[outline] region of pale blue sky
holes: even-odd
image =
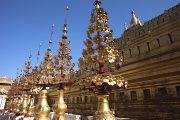
[[[81,55],[82,49],[85,48],[83,41],[86,40],[86,30],[89,24],[91,10],[94,8],[93,4],[94,0],[0,0],[0,77],[6,76],[11,78],[14,73],[14,77],[16,77],[17,68],[21,68],[21,66],[28,58],[31,47],[32,49],[32,66],[36,66],[36,58],[39,44],[42,43],[40,59],[39,64],[43,57],[44,53],[47,49],[51,31],[51,25],[55,23],[54,32],[52,38],[53,42],[51,46],[53,52],[53,56],[57,54],[56,50],[58,47],[58,41],[61,40],[63,26],[66,14],[65,9],[67,5],[69,6],[68,17],[68,38],[71,42],[70,47],[72,51],[71,55],[73,56],[73,62],[77,63],[78,59]],[[141,23],[143,23],[161,14],[166,10],[178,4],[180,0],[101,0],[102,6],[107,13],[110,20],[109,26],[113,29],[115,38],[119,38],[123,32],[123,25],[125,21],[128,27],[131,19],[131,10],[133,9],[136,15],[140,17]],[[78,69],[77,64],[75,67],[76,71]]]

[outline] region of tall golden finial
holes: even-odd
[[[55,69],[57,72],[56,76],[59,76],[60,75],[62,79],[55,79],[58,81],[67,80],[70,78],[66,76],[69,76],[69,74],[73,74],[74,71],[73,68],[75,64],[73,63],[71,63],[72,56],[68,55],[71,53],[71,49],[69,48],[68,47],[70,43],[70,41],[66,42],[67,37],[66,33],[68,32],[66,26],[67,28],[67,12],[69,9],[67,5],[66,10],[66,17],[65,22],[63,27],[63,31],[61,32],[63,32],[62,39],[63,40],[59,41],[59,48],[57,49],[58,53],[58,55],[54,56],[54,62],[56,65],[56,69]]]
[[[65,23],[67,23],[68,16],[68,12],[69,8],[70,7],[66,6],[66,14]]]
[[[115,120],[115,118],[111,111],[110,111],[107,98],[108,94],[108,91],[112,89],[116,89],[116,87],[114,86],[122,87],[125,85],[122,85],[123,81],[119,78],[118,77],[111,74],[107,75],[111,70],[112,69],[116,68],[118,66],[109,67],[109,64],[106,63],[111,63],[115,62],[116,58],[119,58],[119,51],[115,48],[114,44],[115,40],[113,33],[113,30],[110,29],[109,24],[109,20],[107,12],[105,12],[103,8],[100,7],[101,3],[100,0],[95,0],[94,4],[95,6],[91,13],[90,24],[86,32],[88,37],[84,42],[86,49],[83,49],[82,53],[83,57],[79,59],[79,67],[83,72],[87,72],[87,74],[83,74],[83,76],[78,76],[83,80],[79,80],[78,82],[81,88],[82,83],[84,85],[83,89],[88,89],[92,91],[96,88],[98,91],[98,107],[96,112],[95,113],[94,120],[99,120],[104,119]]]
[[[38,61],[40,53],[40,49],[41,45],[40,43],[38,52],[37,57],[37,62],[35,68],[33,68],[29,74],[29,82],[28,80],[29,89],[30,89],[28,93],[28,97],[30,94],[30,98],[28,100],[29,102],[26,108],[27,110],[27,112],[25,116],[24,116],[25,118],[32,117],[33,119],[34,115],[34,106],[35,108],[34,103],[34,95],[38,94],[35,92],[35,88],[36,90],[37,88],[35,85],[37,81],[38,71]]]
[[[52,24],[52,31],[50,36],[49,45],[48,49],[47,50],[44,55],[44,59],[41,63],[40,68],[41,75],[40,79],[37,84],[37,86],[41,86],[45,87],[42,89],[47,89],[45,88],[53,79],[54,73],[53,69],[54,71],[54,67],[53,63],[54,64],[52,60],[53,58],[52,52],[51,51],[50,44],[52,44],[52,36],[53,32],[54,24]]]
[[[52,24],[52,29],[49,42],[49,46],[47,50],[50,51],[51,51],[50,45],[52,44],[52,38],[53,32],[54,24]]]
[[[36,70],[38,67],[38,62],[40,54],[40,48],[42,44],[40,42],[39,47],[39,48],[37,56],[37,60],[35,68]]]
[[[32,48],[30,48],[30,52],[29,59],[29,61],[32,56],[31,52],[32,50]]]
[[[66,6],[66,15],[65,22],[63,28],[63,33],[64,33],[62,37],[63,39],[67,39],[67,35],[66,35],[68,31],[67,29],[67,25],[68,13],[69,8],[70,7]]]
[[[48,90],[47,92],[47,87],[49,87],[49,85],[54,79],[54,64],[52,60],[53,58],[50,46],[51,43],[52,45],[52,37],[54,25],[53,23],[52,27],[52,31],[50,36],[49,45],[48,49],[47,50],[44,55],[44,60],[41,62],[40,67],[36,72],[35,70],[37,77],[36,86],[38,86],[42,87],[41,91],[39,92],[40,96],[39,95],[38,103],[35,108],[34,111],[36,115],[35,116],[36,119],[41,120],[49,120],[48,115],[50,111],[50,108],[47,102],[47,96]],[[39,53],[38,56],[41,54],[38,52]],[[41,47],[41,44],[40,45]],[[40,52],[40,49],[39,50]]]
[[[67,10],[69,9],[67,5],[66,10],[66,17],[65,22],[63,28],[63,34],[62,39],[63,40],[59,41],[59,48],[57,49],[58,55],[54,56],[55,70],[56,71],[55,80],[54,84],[58,84],[59,89],[58,87],[57,93],[58,97],[56,103],[53,105],[52,110],[55,112],[55,116],[57,120],[65,120],[64,114],[67,109],[67,105],[65,104],[63,96],[64,96],[64,86],[71,85],[74,81],[74,79],[75,73],[73,69],[75,65],[74,63],[71,63],[72,56],[69,55],[71,51],[70,47],[69,49],[68,47],[70,43],[70,41],[68,42],[66,42],[67,37],[66,32],[67,34]]]
[[[30,48],[30,53],[29,58],[26,65],[25,66],[25,71],[24,69],[25,73],[25,79],[26,77],[25,82],[26,82],[24,87],[27,87],[25,88],[26,90],[28,86],[29,87],[28,82],[29,82],[31,78],[31,74],[30,74],[32,66],[31,65],[31,61],[30,60],[32,56],[31,52],[32,50],[32,48]],[[29,89],[30,89],[31,88],[29,88]]]
[[[100,8],[101,3],[102,4],[100,0],[95,0],[95,2],[93,3],[96,8]]]

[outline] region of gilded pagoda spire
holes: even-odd
[[[132,18],[130,23],[130,27],[135,26],[133,25],[137,25],[137,19],[135,15],[133,9],[131,13],[132,14]]]
[[[114,45],[115,39],[114,40],[113,30],[110,29],[109,22],[108,13],[104,11],[104,10],[101,6],[100,8],[101,3],[100,0],[95,0],[94,3],[95,8],[93,9],[91,13],[90,24],[86,32],[88,37],[84,42],[86,49],[83,49],[82,53],[83,57],[84,58],[79,58],[79,62],[78,66],[83,72],[87,72],[87,74],[78,81],[79,83],[80,88],[81,90],[83,85],[83,90],[89,89],[90,91],[97,90],[98,92],[97,96],[98,100],[98,107],[93,119],[96,120],[115,120],[115,118],[111,111],[110,111],[108,102],[107,98],[109,89],[110,87],[114,89],[115,89],[115,86],[121,87],[125,85],[123,80],[120,77],[109,74],[107,77],[106,73],[112,68],[109,68],[106,64],[107,62],[112,63],[116,61],[116,58],[119,58],[119,50],[116,49]]]
[[[65,22],[63,27],[63,31],[62,31],[64,34],[62,36],[63,39],[67,39],[67,35],[66,35],[68,31],[67,28],[67,14],[69,13],[67,13],[69,9],[68,5],[67,7],[66,5],[66,17]]]
[[[36,85],[37,86],[42,87],[41,91],[39,92],[39,96],[38,103],[34,109],[35,115],[36,113],[35,118],[37,120],[49,120],[48,116],[50,111],[50,108],[47,101],[47,93],[48,93],[47,89],[52,81],[54,80],[54,64],[52,60],[53,58],[50,46],[52,43],[52,37],[54,25],[53,23],[52,28],[52,29],[49,42],[49,46],[46,52],[45,51],[44,59],[41,63],[40,66],[39,71],[37,75],[37,80],[38,78]]]
[[[100,8],[101,2],[100,0],[95,0],[95,2],[93,3],[96,8]]]
[[[75,65],[75,64],[71,62],[72,56],[68,55],[71,53],[71,49],[67,47],[70,45],[70,41],[66,42],[67,38],[67,37],[66,33],[68,32],[67,29],[67,14],[69,7],[68,9],[68,5],[66,8],[66,17],[62,33],[63,31],[62,39],[63,40],[59,41],[59,46],[57,50],[58,54],[59,55],[54,56],[55,70],[56,75],[55,76],[55,83],[54,81],[53,85],[58,85],[57,93],[58,97],[57,100],[53,106],[52,109],[55,113],[55,119],[58,120],[65,120],[64,114],[67,109],[67,106],[65,102],[64,101],[64,86],[67,86],[71,84],[69,83],[73,83],[74,78],[73,78],[75,75],[75,73],[73,69]]]

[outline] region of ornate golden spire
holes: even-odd
[[[107,15],[107,11],[106,13],[103,8],[100,7],[101,3],[99,0],[96,0],[94,3],[95,9],[92,10],[91,15],[90,24],[88,28],[87,33],[88,39],[83,43],[86,45],[86,49],[83,50],[82,54],[84,58],[84,63],[88,65],[94,64],[95,61],[97,61],[101,63],[104,63],[105,61],[114,62],[116,54],[119,51],[114,50],[114,44],[113,46],[114,41],[113,32],[110,28],[108,24],[109,20]],[[80,57],[79,61],[80,64],[82,60]],[[80,65],[79,63],[80,67],[83,67]],[[96,59],[96,60],[94,59],[95,57]]]
[[[57,50],[58,54],[59,55],[54,56],[55,69],[56,73],[54,85],[59,84],[59,89],[58,87],[57,94],[58,96],[57,100],[53,106],[52,109],[55,113],[55,119],[60,120],[65,120],[64,114],[67,109],[67,105],[65,104],[63,96],[64,94],[64,86],[66,86],[70,83],[73,83],[74,81],[75,73],[73,69],[75,65],[75,64],[71,62],[72,56],[69,55],[71,51],[71,49],[67,47],[70,45],[70,41],[66,42],[67,38],[67,34],[66,36],[67,30],[67,14],[69,7],[68,9],[68,5],[66,8],[66,17],[64,25],[63,32],[62,40],[60,41],[59,42],[59,46]]]
[[[98,97],[98,106],[93,119],[96,120],[103,120],[107,119],[111,120],[115,120],[115,118],[111,111],[110,111],[108,102],[107,97],[108,95],[107,91],[114,88],[117,86],[122,87],[124,81],[111,74],[107,76],[105,73],[109,72],[109,66],[106,66],[106,63],[111,62],[109,63],[115,62],[116,58],[119,57],[119,51],[115,48],[114,44],[115,40],[113,34],[113,30],[110,30],[109,24],[109,20],[107,12],[105,12],[103,8],[99,7],[101,3],[100,0],[95,0],[94,4],[95,8],[96,9],[93,9],[91,13],[90,24],[86,32],[88,37],[84,43],[87,49],[83,49],[82,56],[83,54],[83,58],[79,58],[79,67],[83,72],[87,72],[87,74],[84,74],[78,82],[81,90],[81,86],[83,85],[83,90],[88,89],[91,91],[95,90],[94,89],[98,90],[97,99]]]
[[[100,0],[95,0],[94,5],[96,8],[100,8],[101,2]]]
[[[54,56],[55,70],[57,73],[55,79],[57,83],[58,81],[58,83],[66,80],[66,81],[70,80],[70,78],[74,75],[74,71],[73,69],[75,65],[74,63],[71,63],[72,56],[68,55],[71,53],[71,49],[67,47],[70,45],[70,41],[66,42],[67,38],[67,35],[66,35],[68,31],[67,28],[67,14],[69,9],[67,5],[66,10],[66,17],[62,33],[63,31],[62,39],[63,40],[59,41],[59,48],[57,49],[58,53],[59,54]]]
[[[137,25],[137,19],[135,15],[133,9],[131,13],[132,14],[132,18],[130,23],[130,27],[135,26],[133,25]]]
[[[45,88],[43,88],[44,90],[47,85],[48,84],[52,82],[54,74],[54,65],[53,60],[52,62],[53,57],[50,46],[51,43],[52,45],[52,36],[53,32],[54,24],[52,24],[52,31],[50,36],[49,45],[48,49],[47,50],[44,55],[44,59],[41,63],[40,65],[39,72],[40,72],[38,76],[39,76],[40,79],[39,80],[37,84],[35,85],[40,86],[44,85],[42,86]],[[41,44],[40,45],[41,47]]]
[[[49,45],[48,49],[46,50],[51,51],[50,45],[52,44],[52,36],[53,32],[54,24],[52,24],[52,31],[50,36]]]

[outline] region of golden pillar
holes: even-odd
[[[34,117],[34,98],[31,94],[29,105],[27,107],[27,115],[26,113],[25,117]]]
[[[18,97],[18,101],[16,107],[16,112],[17,114],[20,110],[21,103],[21,99],[22,98]]]
[[[28,95],[26,94],[23,95],[23,100],[21,105],[20,108],[20,113],[22,114],[26,114],[27,113],[28,99]]]
[[[57,91],[58,95],[58,99],[54,105],[53,105],[52,109],[55,113],[55,119],[58,120],[65,120],[64,114],[67,109],[67,106],[64,101],[64,96],[63,98],[64,94],[64,90],[62,89],[58,90]]]
[[[50,120],[48,117],[48,116],[50,112],[50,108],[47,102],[47,93],[48,93],[46,89],[44,89],[40,91],[40,97],[37,105],[34,110],[37,115],[35,116],[36,120]]]
[[[99,93],[97,97],[98,97],[98,104],[97,111],[96,111],[93,119],[96,120],[116,120],[113,114],[112,115],[112,111],[110,111],[109,107],[109,103],[107,99],[108,95],[109,96],[107,92],[105,91],[99,91]]]

